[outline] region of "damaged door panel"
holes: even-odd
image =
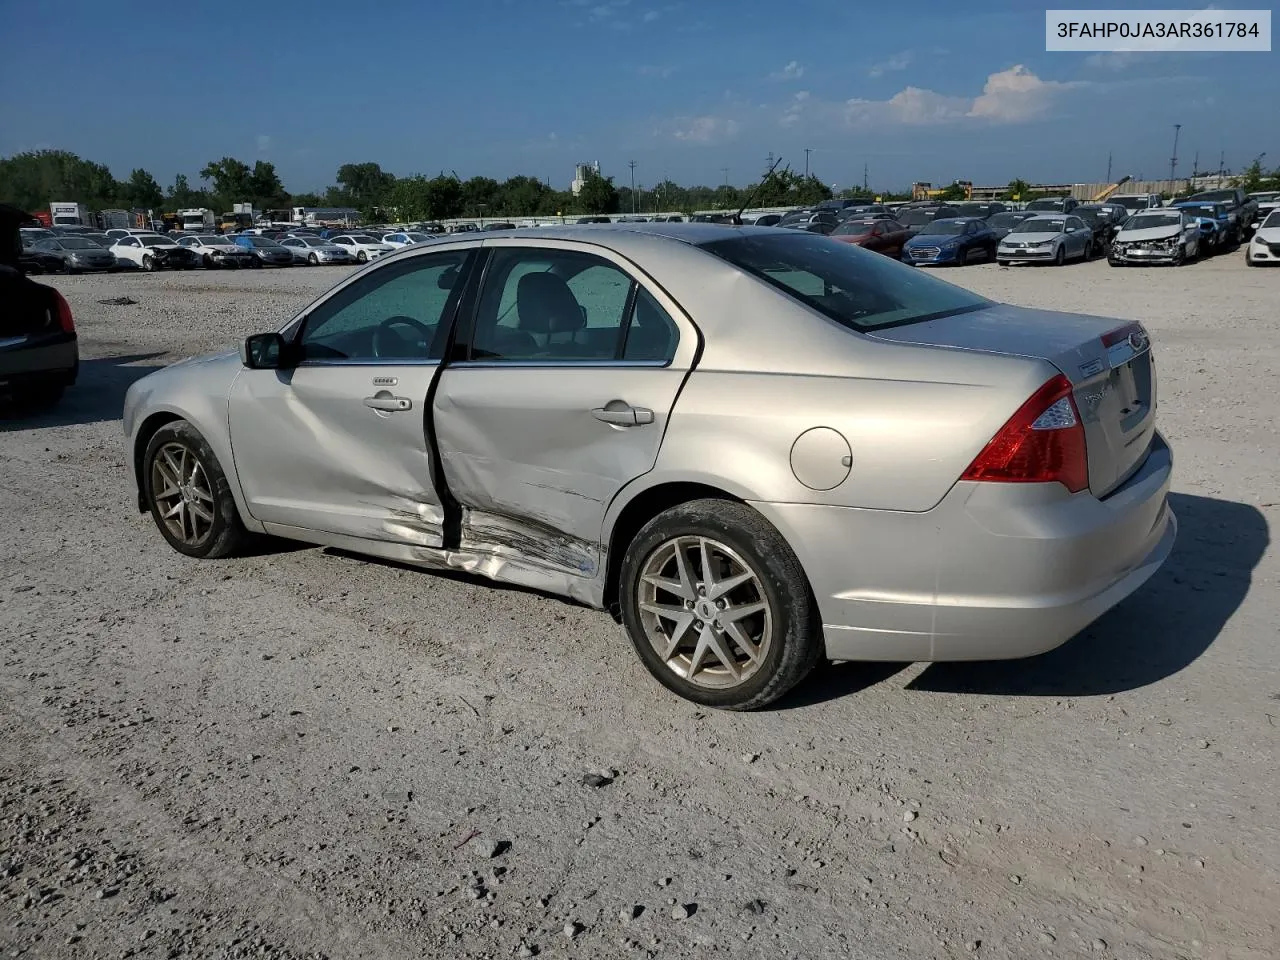
[[[233,451],[250,513],[262,523],[421,548],[444,547],[445,510],[436,485],[427,434],[428,398],[440,369],[439,359],[469,253],[455,250],[408,258],[361,276],[312,310],[295,336],[292,363],[285,369],[245,369],[237,379],[228,400]]]
[[[466,358],[444,368],[434,401],[433,424],[441,465],[450,495],[462,509],[458,554],[482,574],[595,601],[603,563],[602,531],[605,509],[623,485],[653,468],[672,407],[688,372],[693,350],[680,351],[681,329],[657,299],[617,263],[568,247],[551,249],[527,246],[496,247],[485,276]]]

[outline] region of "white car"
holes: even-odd
[[[1280,263],[1280,208],[1271,212],[1256,230],[1246,249],[1246,262],[1249,266]]]
[[[291,252],[296,263],[305,263],[310,265],[329,264],[349,264],[355,262],[355,254],[345,246],[336,244],[326,239],[310,235],[283,237],[279,242]]]
[[[1136,213],[1127,220],[1114,238],[1108,257],[1109,264],[1114,267],[1135,263],[1166,263],[1179,266],[1199,256],[1202,232],[1198,218],[1179,208],[1152,208]]]
[[[127,236],[151,236],[160,235],[157,231],[149,229],[131,229],[113,228],[105,231],[105,234],[113,243]]]
[[[355,233],[341,235],[330,238],[330,242],[345,248],[353,255],[358,262],[364,263],[390,253],[395,252],[397,248],[393,245],[380,240],[369,234]]]
[[[179,269],[197,266],[200,261],[196,254],[179,245],[169,238],[159,234],[141,234],[125,236],[117,239],[109,249],[118,259],[132,262],[148,272],[164,268]]]
[[[399,248],[430,241],[434,238],[429,235],[416,232],[397,232],[395,233],[389,233],[383,236],[382,241],[395,247]]]
[[[218,267],[231,268],[253,265],[253,256],[225,236],[200,234],[184,236],[177,241],[178,245],[195,253],[206,268]]]

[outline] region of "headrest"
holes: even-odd
[[[539,272],[522,275],[518,282],[516,302],[520,329],[543,334],[575,331],[586,327],[586,319],[579,304],[565,281],[561,278],[549,272]]]

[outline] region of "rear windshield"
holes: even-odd
[[[1026,209],[1031,210],[1062,210],[1065,204],[1065,200],[1061,198],[1046,198],[1033,201],[1029,203]]]
[[[1061,219],[1047,218],[1033,218],[1024,221],[1013,228],[1013,233],[1062,233],[1065,226],[1065,221]]]
[[[905,226],[914,226],[926,224],[937,218],[941,211],[934,209],[916,209],[902,212],[897,220]]]
[[[703,249],[779,289],[852,330],[870,330],[981,309],[991,304],[988,300],[877,253],[863,251],[857,246],[809,233],[736,236],[703,244]]]
[[[935,236],[951,236],[964,234],[967,225],[966,221],[945,219],[936,221],[928,227],[927,231],[922,231],[922,235]]]
[[[847,236],[851,235],[856,236],[870,233],[876,221],[847,221],[832,231],[832,235]]]
[[[61,240],[61,246],[65,249],[96,249],[100,246],[91,240],[77,237],[68,237]]]
[[[991,226],[1000,228],[1011,227],[1023,220],[1028,219],[1029,215],[1024,213],[1000,213],[991,217],[988,222]]]

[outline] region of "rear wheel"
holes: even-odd
[[[175,421],[160,428],[148,443],[143,462],[143,491],[158,529],[174,549],[188,556],[200,558],[218,558],[232,555],[243,546],[248,536],[239,516],[226,476],[203,436],[187,421]]]
[[[998,266],[1007,267],[1010,265],[1010,261],[1005,259],[998,259],[997,262]]]
[[[820,620],[804,572],[785,539],[756,510],[736,502],[708,499],[675,506],[649,521],[629,545],[621,570],[619,596],[624,624],[639,658],[658,681],[685,699],[711,707],[746,710],[764,706],[786,693],[810,671],[823,654]]]

